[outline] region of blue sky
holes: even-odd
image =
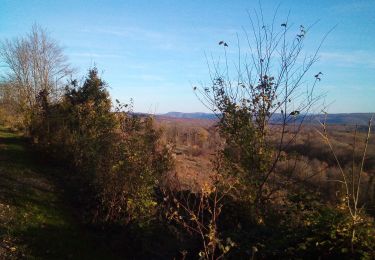
[[[77,75],[84,75],[88,68],[94,64],[103,72],[103,77],[110,86],[110,92],[113,97],[125,102],[133,97],[136,111],[158,113],[173,111],[189,112],[207,111],[194,95],[192,86],[209,80],[205,53],[218,58],[223,52],[217,42],[224,39],[235,54],[236,33],[243,37],[243,28],[249,28],[249,21],[246,10],[251,11],[259,6],[258,1],[159,0],[155,1],[91,1],[0,0],[0,39],[21,36],[29,31],[34,21],[47,29],[51,35],[64,47],[71,64],[78,69]],[[335,29],[326,40],[320,52],[320,60],[312,68],[311,73],[322,71],[324,76],[319,86],[322,91],[327,92],[326,103],[332,103],[327,110],[332,113],[343,112],[375,112],[375,0],[355,1],[314,0],[286,1],[261,1],[265,16],[270,18],[278,4],[281,4],[277,22],[281,22],[290,10],[290,21],[297,25],[301,24],[309,25],[319,20],[307,37],[306,52],[312,51],[318,45],[324,34],[337,24]]]

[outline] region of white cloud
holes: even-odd
[[[338,4],[334,6],[333,5],[333,10],[337,12],[344,13],[362,12],[365,11],[372,10],[374,6],[374,1],[372,0],[363,0],[361,1],[345,2],[343,1]]]
[[[103,27],[99,28],[88,28],[81,30],[81,32],[88,33],[101,34],[105,34],[113,36],[122,38],[126,40],[131,40],[139,42],[146,43],[150,44],[150,47],[155,47],[163,49],[172,49],[176,47],[170,34],[164,32],[152,30],[145,29],[137,27]]]
[[[122,37],[133,38],[146,38],[155,40],[159,40],[164,38],[164,36],[161,32],[149,30],[144,29],[135,27],[114,27],[112,28],[101,28],[96,31],[98,32]]]
[[[350,67],[363,66],[371,68],[375,68],[375,53],[372,53],[364,51],[354,51],[350,52],[324,52],[320,53],[320,60],[324,62],[332,62],[336,64],[334,65],[345,67]]]
[[[219,30],[198,28],[198,29],[181,28],[181,30],[173,30],[169,29],[161,30],[155,30],[139,27],[126,26],[122,27],[102,27],[85,28],[79,32],[94,34],[104,34],[108,36],[117,37],[123,40],[143,45],[146,44],[149,48],[164,51],[191,52],[198,52],[202,51],[202,42],[197,40],[203,33],[206,35],[214,35],[218,34]],[[217,42],[220,40],[218,37]],[[216,42],[212,43],[216,45]]]
[[[97,53],[83,52],[79,52],[77,53],[69,53],[69,56],[78,57],[96,58],[122,58],[125,56],[114,54],[105,54]]]

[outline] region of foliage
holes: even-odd
[[[341,207],[345,210],[350,220],[342,229],[351,235],[351,251],[354,255],[356,243],[358,239],[357,237],[358,229],[362,230],[363,224],[369,224],[369,222],[365,221],[366,216],[362,214],[362,209],[360,203],[360,194],[362,191],[361,181],[363,177],[364,162],[366,158],[368,145],[371,133],[372,120],[372,116],[368,124],[368,128],[361,159],[359,166],[356,167],[355,158],[357,147],[357,128],[355,129],[353,145],[353,160],[351,169],[345,171],[338,159],[327,132],[327,128],[325,122],[322,124],[324,132],[320,133],[329,147],[336,161],[341,174],[340,179],[336,181],[341,184],[343,192]],[[373,235],[368,238],[372,239]],[[366,238],[365,243],[368,241]]]
[[[46,98],[48,94],[43,90],[37,98],[40,112],[33,122],[35,130],[33,134],[37,141],[37,146],[44,151],[50,151],[56,159],[66,161],[79,175],[78,181],[87,188],[83,189],[89,199],[88,203],[94,212],[92,217],[98,222],[126,224],[133,220],[142,223],[149,220],[155,213],[156,202],[155,195],[155,189],[162,174],[169,169],[171,164],[168,151],[160,147],[158,141],[160,134],[153,126],[152,118],[141,118],[132,114],[132,111],[122,111],[129,106],[119,104],[116,112],[111,111],[111,102],[106,87],[106,83],[99,77],[97,69],[93,67],[81,87],[75,79],[66,89],[62,101],[51,105]]]
[[[198,254],[200,259],[220,259],[224,257],[237,245],[232,241],[230,237],[223,238],[218,226],[221,213],[224,205],[223,201],[230,193],[234,186],[229,180],[225,180],[222,176],[218,175],[211,179],[211,183],[205,183],[198,192],[194,193],[188,190],[184,192],[178,184],[174,185],[174,189],[168,188],[163,189],[164,195],[164,201],[163,210],[166,218],[170,221],[176,223],[182,227],[192,235],[198,236],[202,246]]]
[[[11,127],[12,128],[21,130],[23,126],[23,119],[20,112],[20,107],[16,104],[18,104],[18,97],[12,88],[11,84],[5,82],[0,84],[0,124]]]
[[[353,229],[353,223],[350,216],[347,211],[342,209],[342,204],[336,208],[325,205],[310,195],[294,195],[293,201],[299,203],[289,210],[291,218],[298,216],[300,225],[296,226],[290,225],[293,229],[298,231],[295,237],[297,239],[296,246],[291,246],[286,249],[285,253],[291,256],[311,257],[312,256],[339,257],[369,259],[373,257],[375,237],[373,222],[366,215],[361,215],[360,220],[356,224],[357,233],[358,237],[353,242],[351,232]]]
[[[142,118],[123,113],[117,115],[120,119],[121,132],[112,139],[110,147],[105,156],[100,159],[99,164],[97,184],[100,186],[100,200],[103,210],[104,217],[106,221],[118,221],[126,223],[135,220],[149,221],[151,217],[155,214],[157,203],[157,199],[154,193],[163,174],[171,168],[171,159],[167,149],[158,147],[158,139],[161,134],[152,127],[153,122],[152,118]]]

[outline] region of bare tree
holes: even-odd
[[[46,30],[38,25],[34,24],[31,29],[30,33],[23,37],[16,38],[11,40],[7,39],[1,42],[0,47],[0,58],[7,68],[5,75],[5,81],[9,83],[12,87],[14,92],[18,95],[19,104],[23,111],[30,111],[34,108],[38,94],[42,91],[46,91],[49,95],[49,99],[53,100],[58,98],[62,83],[62,79],[71,74],[72,70],[69,64],[61,46],[53,39],[49,35]]]
[[[237,35],[238,49],[238,58],[232,67],[229,58],[229,44],[223,40],[218,43],[224,50],[224,59],[220,61],[213,58],[207,58],[207,62],[210,76],[210,82],[208,86],[194,87],[197,96],[206,107],[218,115],[219,121],[219,126],[222,137],[226,140],[227,151],[223,151],[236,170],[248,184],[255,185],[251,190],[250,197],[259,204],[268,199],[278,189],[270,186],[277,185],[276,167],[285,149],[295,141],[307,116],[312,113],[315,106],[322,96],[316,92],[316,85],[322,79],[323,72],[308,73],[319,58],[318,53],[329,32],[325,35],[314,51],[310,53],[303,51],[304,43],[311,28],[301,25],[296,28],[289,20],[289,13],[285,20],[277,21],[277,9],[270,23],[266,22],[261,7],[259,11],[255,11],[249,15],[250,25],[250,32],[244,30],[248,51],[244,55],[241,50],[239,37]],[[274,119],[281,123],[273,124]]]

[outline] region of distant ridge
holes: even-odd
[[[348,125],[367,125],[373,113],[337,113],[335,114],[327,114],[326,122],[327,124]],[[216,120],[217,118],[216,114],[211,113],[195,112],[196,113],[173,112],[169,112],[167,113],[157,115],[160,116],[173,118],[188,119],[201,119]],[[316,124],[320,121],[320,122],[324,122],[325,115],[321,114],[319,115],[309,115],[306,121],[307,123]],[[278,123],[281,122],[281,115],[276,113],[274,117],[271,121],[274,123]]]
[[[340,113],[336,114],[327,114],[326,122],[329,124],[348,125],[368,125],[368,123],[374,113]],[[317,120],[323,121],[325,117],[325,115],[319,115],[315,116],[315,121],[319,121]]]
[[[196,119],[217,119],[217,117],[216,115],[212,113],[196,112],[192,113],[174,112],[167,112],[169,113],[161,114],[160,116],[176,118]]]

